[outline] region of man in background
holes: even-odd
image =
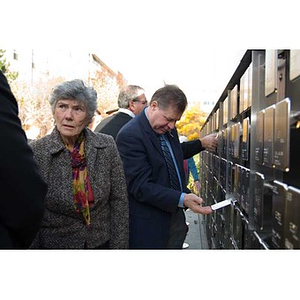
[[[118,98],[118,104],[119,108],[118,112],[108,117],[101,121],[99,125],[93,131],[103,133],[110,135],[115,139],[120,129],[128,122],[143,110],[147,105],[147,101],[144,89],[138,86],[134,85],[129,85],[120,91]]]

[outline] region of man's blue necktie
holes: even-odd
[[[169,174],[171,187],[176,190],[182,191],[181,190],[180,185],[178,178],[178,177],[174,164],[169,148],[163,136],[161,135],[160,134],[159,138],[162,150],[167,166]]]

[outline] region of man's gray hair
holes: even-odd
[[[126,108],[126,110],[129,106],[129,102],[132,101],[138,101],[137,98],[139,96],[143,93],[144,93],[144,89],[139,86],[135,85],[129,85],[120,91],[118,98],[118,104],[119,108]]]

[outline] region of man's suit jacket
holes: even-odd
[[[143,111],[121,129],[116,140],[117,144],[124,166],[128,192],[130,212],[130,248],[165,248],[168,242],[171,217],[178,209],[178,204],[181,192],[171,188],[166,163],[160,145],[158,136],[151,127],[144,111]],[[178,138],[177,130],[174,128],[169,136],[169,140],[172,147],[175,158],[177,162],[182,183],[185,184],[185,177],[183,165],[184,154]],[[194,142],[189,142],[189,146],[186,148],[187,156],[192,156],[202,150],[200,141]],[[189,190],[184,185],[183,192],[189,193]]]
[[[33,154],[27,143],[27,140],[18,117],[18,108],[17,103],[4,76],[0,70],[0,139],[1,143],[0,152],[0,187],[1,191],[0,200],[0,248],[16,248],[21,249],[29,247],[37,232],[41,224],[42,216],[44,208],[44,200],[47,190],[47,186],[39,175],[37,166],[33,158]]]
[[[98,124],[94,131],[97,132],[104,133],[113,136],[114,140],[116,137],[120,129],[128,122],[133,118],[127,114],[122,112],[119,112],[115,114],[106,118]]]

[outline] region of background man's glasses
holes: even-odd
[[[147,100],[141,101],[137,100],[133,100],[133,102],[138,102],[144,105],[147,104],[148,101]]]

